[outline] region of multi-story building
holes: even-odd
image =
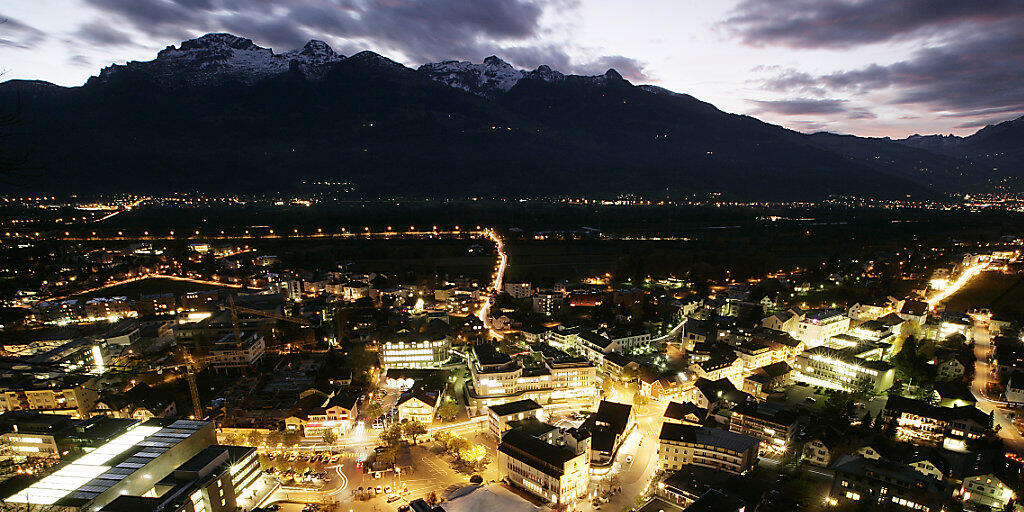
[[[892,365],[877,358],[881,355],[881,349],[876,347],[867,348],[851,347],[839,350],[821,346],[805,351],[797,357],[795,365],[796,373],[793,379],[846,391],[854,391],[867,388],[876,393],[882,392],[892,386],[895,371]]]
[[[690,465],[713,468],[735,474],[743,474],[751,470],[756,465],[760,441],[756,438],[719,429],[673,423],[664,423],[659,438],[660,442],[658,452],[660,466],[664,470],[677,470]]]
[[[959,492],[964,502],[991,510],[1008,510],[1007,505],[1012,501],[1019,503],[1021,498],[1024,494],[1024,484],[1022,478],[1022,469],[1020,463],[1005,456],[978,457],[978,463],[967,469],[967,473],[963,477]],[[1019,509],[1020,505],[1013,507],[1015,511]]]
[[[499,440],[503,434],[510,429],[509,423],[515,421],[520,421],[528,418],[532,418],[540,421],[544,421],[544,415],[543,408],[533,400],[528,399],[524,399],[488,407],[490,431],[491,436]]]
[[[241,446],[214,445],[207,448],[177,468],[173,473],[156,484],[152,492],[142,496],[123,495],[101,509],[104,512],[237,512],[250,510],[265,496],[269,488],[261,477],[261,473],[255,449]]]
[[[165,294],[152,294],[142,295],[135,306],[137,312],[139,316],[163,315],[175,314],[176,310],[176,299],[174,293],[167,293]]]
[[[435,336],[423,336],[419,333],[408,333],[407,336],[391,339],[382,343],[380,347],[380,356],[382,369],[399,368],[416,369],[427,368],[435,368],[444,364],[450,357],[451,342],[449,336],[442,334]]]
[[[515,299],[524,299],[530,297],[532,294],[532,288],[530,283],[526,282],[520,283],[506,282],[504,285],[504,291]]]
[[[850,326],[850,319],[844,312],[836,310],[813,310],[807,312],[804,317],[796,326],[796,330],[789,333],[799,340],[804,341],[807,348],[813,348],[823,345],[832,337],[846,332]]]
[[[468,391],[470,407],[478,414],[484,414],[489,406],[530,398],[544,405],[553,401],[574,400],[590,402],[597,396],[597,368],[584,358],[572,357],[552,347],[543,345],[539,347],[543,361],[540,365],[528,367],[507,355],[499,352],[491,344],[477,344],[471,349],[469,363],[471,379]]]
[[[499,471],[503,478],[511,484],[545,500],[558,505],[571,504],[587,496],[590,474],[590,436],[584,429],[572,430],[564,434],[556,445],[514,429],[504,433],[497,450],[497,459]]]
[[[399,421],[414,421],[429,425],[432,423],[438,406],[443,395],[442,390],[430,389],[424,386],[419,386],[403,393],[399,398],[396,404]]]
[[[855,502],[867,503],[883,510],[901,510],[929,512],[942,512],[950,501],[951,492],[948,486],[905,465],[883,459],[874,460],[858,456],[843,455],[833,466],[834,475],[828,503],[834,505]]]
[[[226,335],[213,345],[210,351],[210,362],[212,367],[217,370],[237,370],[254,367],[258,365],[265,352],[265,344],[264,337],[256,332],[242,332],[240,336],[233,334]]]
[[[533,296],[532,303],[533,311],[542,314],[546,316],[550,316],[555,313],[562,304],[564,300],[564,294],[548,290],[540,290]]]
[[[121,296],[116,297],[102,298],[96,298],[88,300],[85,304],[85,314],[87,319],[118,319],[127,317],[134,313],[131,309],[127,297]]]
[[[28,377],[1,384],[3,390],[3,409],[7,411],[34,410],[55,414],[69,415],[75,418],[87,418],[97,402],[99,396],[94,376],[78,374],[72,374],[59,378],[40,380]]]
[[[897,439],[933,445],[942,445],[949,448],[962,450],[967,440],[976,440],[982,438],[990,429],[990,417],[974,406],[946,407],[932,405],[924,401],[898,396],[890,396],[881,414],[885,422],[895,419],[897,426]]]
[[[782,404],[776,403],[766,403],[747,402],[736,405],[732,410],[729,428],[730,432],[757,438],[761,441],[760,446],[761,455],[772,458],[780,458],[788,448],[798,426],[798,416],[793,412],[783,408]]]
[[[6,504],[18,506],[23,510],[38,510],[42,507],[77,512],[96,512],[121,496],[156,495],[159,483],[217,440],[213,422],[153,419],[143,423],[138,423],[89,452],[6,499]],[[237,468],[252,470],[250,466]]]
[[[35,411],[13,411],[0,415],[0,445],[15,457],[36,458],[72,459],[120,434],[137,423],[131,420],[122,420],[103,417],[94,417],[87,420],[75,420],[66,415],[46,414]]]

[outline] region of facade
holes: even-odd
[[[847,455],[840,458],[833,467],[834,476],[829,498],[829,504],[847,504],[853,502],[860,502],[878,506],[888,509],[929,512],[941,512],[949,501],[951,492],[946,485],[911,468],[893,461],[868,459],[863,457]]]
[[[520,421],[528,418],[532,418],[540,421],[544,420],[543,408],[533,400],[526,399],[490,406],[488,409],[490,432],[491,436],[496,439],[500,439],[503,434],[510,429],[509,423],[515,421]]]
[[[506,282],[504,285],[504,291],[515,299],[524,299],[530,297],[532,294],[532,287],[530,283],[518,283]]]
[[[450,339],[446,336],[435,337],[436,338],[418,340],[406,339],[397,339],[385,342],[381,345],[380,354],[381,364],[383,369],[396,368],[435,368],[444,364],[450,357]]]
[[[491,406],[528,398],[542,404],[564,400],[592,401],[597,395],[597,368],[586,359],[572,357],[551,347],[541,346],[543,361],[542,365],[527,368],[507,355],[499,352],[490,344],[476,344],[471,350],[469,363],[472,382],[468,393],[470,406],[475,409],[477,414],[483,414]]]
[[[765,403],[745,402],[732,408],[729,431],[734,433],[741,434],[759,439],[761,455],[772,458],[781,458],[787,449],[796,432],[798,424],[798,416],[791,411],[782,408],[781,404],[773,403]]]
[[[35,379],[27,378],[4,385],[3,400],[3,409],[7,411],[33,410],[55,414],[69,415],[75,418],[87,418],[94,407],[99,397],[93,377],[84,375],[69,375],[63,378],[39,381]]]
[[[866,350],[856,347],[845,348],[837,350],[825,347],[817,347],[806,351],[797,357],[795,367],[797,371],[793,379],[846,391],[854,391],[860,389],[869,389],[877,394],[892,386],[895,372],[892,365],[877,358],[882,354],[880,349],[870,348]]]
[[[890,395],[882,412],[882,418],[887,421],[896,420],[897,428],[897,439],[932,445],[939,445],[962,449],[966,440],[976,440],[981,438],[988,432],[990,417],[972,405],[957,407],[944,407],[932,405],[924,401]]]
[[[257,366],[265,352],[265,342],[263,337],[259,332],[242,332],[240,338],[234,334],[229,334],[220,339],[210,350],[211,366],[217,370],[238,370]]]
[[[428,425],[432,424],[443,393],[437,390],[430,390],[422,386],[406,391],[400,396],[396,405],[399,421],[416,421]]]
[[[20,505],[23,510],[39,510],[51,507],[62,508],[72,512],[93,512],[102,508],[122,495],[141,496],[152,492],[159,482],[216,441],[215,425],[211,422],[180,420],[175,421],[154,419],[143,423],[137,423],[126,431],[6,499],[7,504]]]
[[[812,348],[823,345],[832,337],[846,332],[850,326],[850,319],[843,311],[829,310],[808,311],[803,319],[796,325],[796,330],[790,333],[797,339],[805,342],[806,348]]]
[[[562,293],[550,291],[539,291],[533,296],[532,303],[533,311],[542,314],[546,316],[550,316],[555,313],[564,301],[564,297]]]
[[[553,444],[530,436],[518,430],[510,430],[504,434],[497,450],[498,468],[503,478],[511,484],[552,503],[559,504],[570,504],[586,497],[590,478],[590,437],[583,431],[567,433],[559,444]]]
[[[719,429],[672,423],[664,423],[659,438],[660,442],[658,452],[660,468],[664,470],[677,470],[689,465],[712,468],[729,473],[744,474],[756,466],[760,442],[756,438]]]
[[[602,400],[597,410],[581,426],[591,433],[591,463],[595,465],[606,465],[611,463],[621,444],[635,426],[635,418],[631,405]]]

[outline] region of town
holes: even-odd
[[[3,239],[4,279],[24,286],[5,292],[2,325],[3,372],[1,405],[3,504],[12,510],[245,512],[550,510],[685,511],[865,510],[882,503],[886,510],[1021,510],[1024,420],[1015,413],[1024,404],[1023,239],[1015,234],[914,246],[745,276],[647,275],[629,271],[558,278],[517,271],[517,248],[552,239],[620,243],[644,239],[589,228],[527,231],[496,226],[260,227],[210,232],[91,227],[144,203],[130,200],[84,209],[80,220],[35,213],[33,232],[7,233]],[[364,261],[288,257],[295,245],[355,243],[359,253],[389,250]],[[434,243],[482,265],[464,272],[395,263],[399,256],[448,258]],[[772,225],[789,220],[773,214],[756,220]]]

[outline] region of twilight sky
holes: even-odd
[[[804,132],[823,130],[869,136],[901,137],[915,133],[972,133],[980,127],[1024,115],[1024,0],[63,0],[3,0],[0,11],[0,68],[7,78],[35,78],[65,85],[79,85],[105,65],[133,60],[151,60],[159,49],[208,32],[231,32],[281,52],[296,48],[312,38],[325,40],[345,56],[367,48],[413,67],[432,61],[455,59],[478,62],[493,53],[523,69],[545,64],[564,72],[597,74],[612,66],[633,83],[650,83],[708,101],[729,112],[745,113]]]

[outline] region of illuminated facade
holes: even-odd
[[[240,338],[234,334],[227,334],[210,349],[211,365],[215,370],[237,370],[256,366],[265,353],[265,342],[263,336],[255,332],[243,332]]]
[[[489,406],[525,399],[531,399],[541,404],[562,400],[580,400],[591,401],[598,395],[597,378],[597,368],[584,358],[575,358],[549,347],[541,366],[526,368],[518,361],[496,351],[492,345],[475,345],[471,352],[469,365],[472,381],[469,396],[470,407],[475,408],[477,414],[484,414]]]
[[[733,474],[744,474],[753,469],[757,462],[760,441],[756,438],[719,429],[673,423],[664,423],[659,438],[660,443],[658,450],[659,464],[662,470],[677,470],[690,465],[715,469]]]
[[[171,420],[151,420],[135,426],[6,499],[7,504],[16,506],[23,510],[40,510],[44,508],[55,507],[77,512],[96,512],[120,496],[139,496],[155,494],[158,483],[187,461],[215,442],[216,436],[213,423],[203,421]]]
[[[851,347],[837,350],[824,347],[817,347],[804,352],[797,357],[795,365],[796,373],[793,379],[845,391],[854,391],[862,389],[869,389],[876,394],[892,386],[895,372],[891,364],[876,359],[881,356],[881,348],[865,348]]]
[[[538,439],[518,430],[510,430],[504,434],[497,450],[498,468],[503,479],[515,486],[552,503],[559,504],[567,504],[586,498],[590,477],[590,436],[583,431],[570,431],[563,435],[557,445]]]
[[[781,408],[781,404],[745,402],[734,407],[731,412],[731,420],[729,426],[729,431],[735,433],[760,439],[760,455],[772,458],[781,458],[787,448],[797,429],[797,416],[792,412]]]
[[[59,379],[39,381],[35,379],[26,379],[7,385],[2,397],[3,409],[8,411],[25,410],[34,410],[66,415],[76,418],[87,418],[94,407],[99,397],[93,377],[85,375],[69,375]]]
[[[451,346],[450,340],[446,335],[440,338],[421,340],[395,340],[384,342],[380,349],[380,357],[382,368],[386,369],[395,368],[421,369],[439,367],[449,359]]]

